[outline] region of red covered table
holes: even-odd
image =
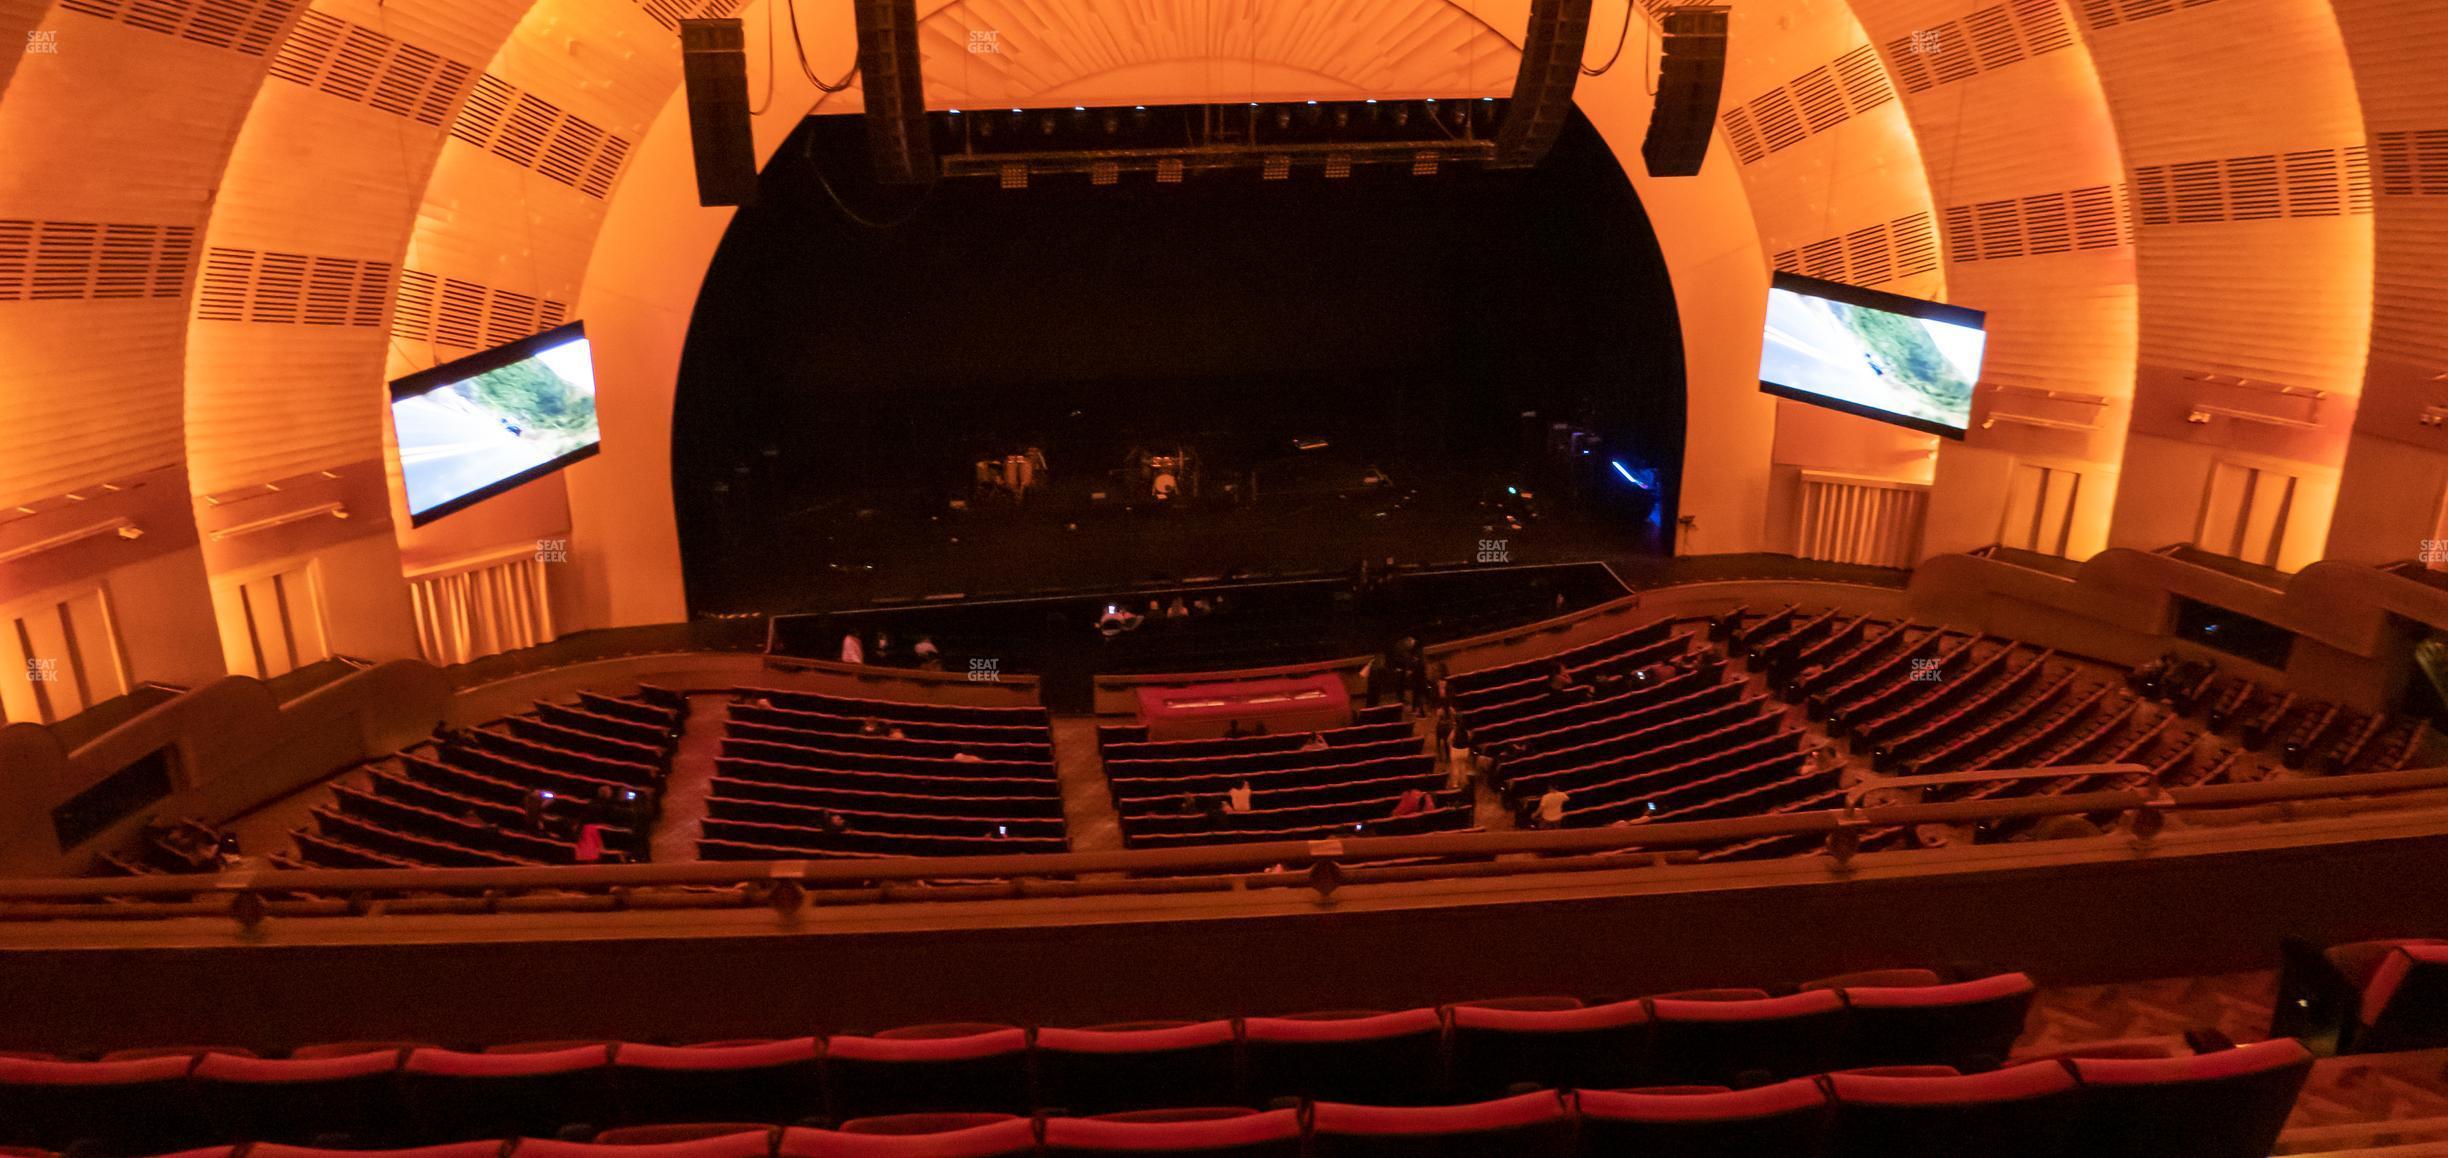
[[[1139,714],[1152,740],[1196,739],[1222,736],[1235,720],[1246,733],[1262,722],[1269,734],[1295,733],[1345,726],[1351,721],[1350,698],[1339,676],[1321,674],[1312,676],[1138,688]]]

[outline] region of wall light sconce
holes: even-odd
[[[2186,419],[2189,424],[2204,425],[2209,424],[2214,416],[2209,412],[2199,409],[2195,409],[2188,412]]]

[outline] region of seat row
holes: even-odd
[[[768,704],[774,707],[860,719],[939,724],[976,725],[1045,729],[1050,719],[1043,706],[972,706],[858,698],[794,689],[739,687],[731,689],[737,699]]]
[[[614,1130],[591,1144],[533,1138],[419,1150],[413,1158],[983,1158],[1200,1155],[1210,1158],[1634,1158],[1653,1155],[1766,1156],[1782,1158],[2126,1158],[2262,1158],[2276,1140],[2313,1061],[2298,1043],[2283,1039],[2201,1054],[2155,1057],[2072,1057],[1965,1075],[1942,1066],[1835,1073],[1745,1089],[1704,1086],[1619,1090],[1535,1091],[1459,1106],[1389,1107],[1321,1101],[1268,1110],[1200,1108],[1034,1118],[987,1114],[894,1116],[849,1121],[840,1129],[716,1127]],[[341,1158],[349,1152],[255,1145],[190,1151],[179,1158]],[[376,1151],[366,1158],[410,1158]]]
[[[1645,667],[1680,660],[1692,653],[1696,637],[1688,633],[1675,633],[1599,660],[1578,664],[1552,660],[1542,662],[1537,676],[1462,692],[1448,692],[1443,700],[1459,713],[1482,724],[1564,704],[1549,683],[1559,666],[1577,683],[1614,683]]]
[[[882,723],[882,718],[779,706],[753,695],[726,706],[727,720],[801,731],[843,735],[864,733],[872,722]],[[899,728],[906,738],[960,742],[1005,743],[1034,743],[1044,741],[1049,734],[1046,725],[1033,722],[1005,723],[951,723],[914,720],[894,720],[891,725]]]
[[[1407,720],[1395,720],[1314,731],[1166,741],[1112,739],[1105,735],[1108,729],[1100,726],[1100,753],[1106,761],[1147,761],[1158,762],[1198,758],[1224,758],[1265,755],[1296,751],[1313,742],[1322,742],[1330,747],[1349,747],[1413,737],[1413,730]],[[1144,731],[1142,726],[1133,726],[1133,730]]]
[[[1555,664],[1578,667],[1613,659],[1664,640],[1675,625],[1669,620],[1660,620],[1623,631],[1599,640],[1548,655],[1444,677],[1444,693],[1448,700],[1506,685],[1544,679]]]
[[[217,1051],[78,1062],[0,1056],[0,1143],[61,1148],[88,1141],[125,1153],[235,1140],[305,1141],[335,1135],[382,1145],[522,1134],[550,1136],[567,1127],[712,1120],[776,1124],[917,1112],[1104,1113],[1188,1105],[1263,1106],[1285,1097],[1410,1106],[1494,1096],[1520,1084],[1589,1089],[1662,1084],[1731,1084],[1788,1078],[1859,1065],[1992,1065],[2006,1054],[2033,994],[2030,980],[2016,973],[1945,985],[1917,972],[1770,996],[1761,990],[1716,990],[1587,1006],[1571,998],[1520,999],[1385,1013],[1342,1013],[1068,1029],[956,1023],[854,1035],[681,1047],[605,1042],[557,1043],[476,1054],[399,1042],[309,1047],[281,1060]]]
[[[1097,735],[1100,751],[1107,751],[1119,745],[1147,745],[1153,748],[1177,749],[1186,754],[1229,754],[1242,751],[1266,751],[1300,746],[1307,734],[1298,732],[1170,741],[1150,741],[1146,724],[1098,724]],[[1387,728],[1395,724],[1408,733],[1403,704],[1388,703],[1370,707],[1355,707],[1350,726],[1326,731],[1330,742],[1353,742],[1401,734]],[[1213,752],[1201,750],[1212,745]]]

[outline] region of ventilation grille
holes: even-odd
[[[194,259],[197,235],[194,227],[0,219],[0,301],[95,300],[181,297]]]
[[[1951,264],[2113,249],[2125,244],[2129,236],[2114,188],[2102,185],[2061,192],[1947,207],[1943,212],[1947,259]]]
[[[2372,177],[2365,147],[2349,147],[2136,167],[2133,186],[2139,224],[2150,226],[2370,214],[2372,207]]]
[[[481,75],[449,133],[457,139],[601,200],[608,194],[631,147],[628,141],[488,73]]]
[[[704,18],[720,18],[732,16],[740,6],[741,0],[637,0],[640,8],[647,16],[669,31],[677,33],[681,19]]]
[[[2215,2],[2215,0],[2079,0],[2087,25],[2095,31],[2171,13],[2180,9],[2196,8]]]
[[[1810,70],[1789,84],[1761,94],[1745,104],[1730,106],[1720,118],[1740,162],[1750,165],[1816,135],[1832,130],[1854,116],[1894,100],[1894,94],[1876,52],[1866,45],[1849,52],[1829,64]]]
[[[61,8],[214,47],[262,56],[277,44],[292,15],[304,6],[304,0],[60,0]]]
[[[567,322],[570,309],[568,303],[498,289],[471,282],[408,269],[401,274],[392,334],[399,339],[429,342],[441,346],[475,349],[508,343]]]
[[[2011,4],[2000,3],[1974,12],[1959,20],[1916,31],[1886,43],[1886,58],[1908,93],[1920,93],[2071,46],[2074,35],[2057,0],[2018,0]]]
[[[2448,129],[2373,133],[2371,146],[2377,154],[2378,192],[2393,196],[2448,196]]]
[[[303,14],[268,69],[274,77],[434,127],[445,124],[474,71],[470,66],[353,23],[310,10]]]
[[[1912,567],[1916,562],[1927,511],[1928,489],[1922,485],[1805,472],[1802,479],[1795,554],[1805,559],[1888,568]]]
[[[1939,266],[1937,237],[1928,213],[1916,213],[1885,223],[1864,227],[1841,236],[1819,240],[1774,255],[1773,264],[1777,270],[1856,285],[1867,286],[1935,271]]]
[[[212,246],[207,252],[198,296],[197,319],[207,321],[323,326],[380,327],[394,269],[391,263]]]

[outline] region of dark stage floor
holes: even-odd
[[[691,560],[691,599],[698,613],[849,611],[885,599],[955,593],[983,599],[1237,576],[1346,571],[1362,559],[1394,558],[1405,564],[1546,564],[1662,557],[1660,532],[1641,511],[1646,496],[1606,495],[1601,502],[1578,501],[1495,467],[1423,479],[1409,471],[1324,459],[1261,471],[1253,500],[1247,475],[1203,479],[1199,496],[1159,505],[1145,497],[1134,480],[1116,473],[1058,476],[1020,505],[1000,496],[956,510],[944,494],[821,497],[795,506],[744,492],[728,511],[783,511],[764,522],[743,514],[725,532],[719,561]]]

